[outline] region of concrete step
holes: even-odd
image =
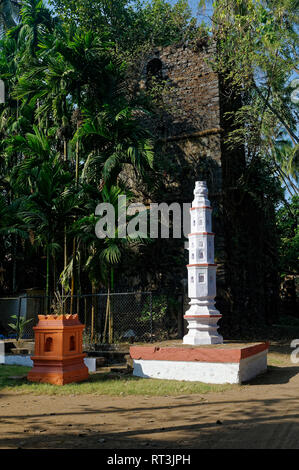
[[[110,371],[112,372],[119,373],[127,373],[128,371],[127,365],[121,364],[117,364],[119,365],[115,365],[112,367],[110,367]]]
[[[128,355],[128,351],[111,351],[103,350],[101,351],[93,351],[87,352],[88,357],[93,357],[100,358],[105,361],[105,365],[116,364],[126,364],[126,359],[124,357]]]

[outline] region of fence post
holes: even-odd
[[[87,329],[87,299],[88,298],[84,297],[84,324],[86,327]]]
[[[17,340],[21,338],[19,338],[20,328],[20,319],[21,309],[21,305],[22,297],[19,297],[18,308],[18,314],[17,323],[18,327],[17,334]]]
[[[184,335],[184,316],[185,310],[184,312],[185,304],[185,290],[184,290],[181,296],[181,312],[179,312],[178,323],[178,335],[180,339],[182,339]]]
[[[150,342],[154,341],[153,340],[153,320],[152,303],[152,292],[150,292],[150,331],[151,337]]]

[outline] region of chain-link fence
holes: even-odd
[[[11,338],[15,338],[20,335],[25,339],[30,339],[34,338],[34,332],[33,328],[37,323],[39,314],[45,311],[45,296],[33,296],[21,295],[14,297],[4,297],[0,298],[0,335],[1,339]],[[19,330],[14,329],[9,326],[9,324],[19,325]]]
[[[183,327],[184,297],[183,293],[143,292],[117,292],[109,293],[77,295],[61,297],[64,313],[78,313],[80,321],[85,324],[84,343],[93,343],[148,342],[179,338],[183,337]],[[21,296],[13,298],[0,299],[0,327],[7,338],[14,332],[9,329],[8,324],[13,314],[19,318],[30,319],[30,322],[25,325],[23,332],[23,338],[34,338],[34,327],[37,323],[39,314],[46,314],[46,296]],[[56,313],[53,309],[53,297],[49,301],[50,308],[49,313]],[[7,306],[1,309],[5,301]]]

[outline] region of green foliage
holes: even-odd
[[[147,324],[151,321],[156,322],[163,321],[167,312],[168,306],[168,301],[167,296],[163,295],[153,295],[151,299],[147,300],[143,308],[139,319],[138,319],[141,323],[145,323]]]
[[[298,56],[298,0],[273,1],[269,0],[249,1],[215,0],[214,5],[213,25],[212,29],[217,46],[214,68],[220,73],[225,85],[241,97],[242,105],[233,115],[226,117],[233,119],[234,128],[227,137],[228,143],[233,147],[246,146],[248,161],[255,163],[257,157],[267,158],[273,165],[273,171],[291,194],[298,194],[298,188],[293,180],[298,169],[297,160],[299,138],[296,134],[298,119],[298,105],[291,100],[291,91],[290,82],[297,68]],[[280,143],[286,142],[283,149]]]
[[[41,0],[27,0],[22,3],[21,22],[3,39],[0,54],[0,75],[5,81],[8,98],[0,108],[0,130],[2,139],[0,151],[0,207],[1,213],[0,236],[4,241],[4,249],[0,251],[0,265],[3,261],[10,266],[6,252],[12,252],[15,273],[18,246],[25,243],[27,247],[20,247],[22,256],[33,247],[47,261],[43,267],[47,295],[56,290],[60,274],[66,289],[75,279],[78,287],[84,266],[91,282],[99,287],[101,281],[106,283],[116,265],[120,262],[123,252],[139,240],[97,239],[94,232],[96,220],[94,213],[97,203],[127,193],[123,183],[119,186],[119,176],[125,167],[131,166],[136,175],[145,180],[152,171],[153,163],[153,147],[150,133],[140,122],[140,115],[146,112],[127,91],[126,82],[127,64],[115,53],[115,44],[111,41],[112,35],[103,28],[97,31],[84,29],[69,21],[64,22],[54,17]]]
[[[197,34],[197,25],[186,0],[179,0],[174,3],[164,0],[157,0],[149,1],[137,0],[132,2],[127,0],[51,0],[51,3],[64,20],[71,18],[86,30],[94,29],[98,31],[105,31],[116,44],[119,49],[133,52],[139,50],[147,45],[163,46],[192,38]]]
[[[19,17],[20,9],[20,4],[18,1],[14,0],[1,0],[0,5],[0,31],[2,34],[6,31],[16,26]]]
[[[299,228],[298,224],[299,216],[299,196],[294,196],[290,204],[280,207],[277,213],[277,226],[280,237],[280,245],[279,249],[280,257],[280,270],[282,278],[286,275],[298,273],[299,251]]]
[[[16,321],[13,323],[9,323],[8,325],[12,330],[16,332],[17,336],[17,340],[22,339],[23,337],[25,326],[31,322],[33,320],[31,319],[27,320],[23,317],[21,316],[13,315],[12,314],[11,319],[13,319]]]

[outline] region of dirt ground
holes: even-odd
[[[23,448],[28,449],[51,448],[136,449],[186,449],[190,448],[201,449],[258,449],[262,448],[291,449],[299,449],[299,364],[292,364],[290,360],[292,350],[288,347],[272,347],[269,371],[247,384],[223,392],[200,395],[151,397],[141,396],[114,397],[89,395],[73,396],[47,396],[21,395],[14,393],[1,393],[0,398],[0,448]]]

